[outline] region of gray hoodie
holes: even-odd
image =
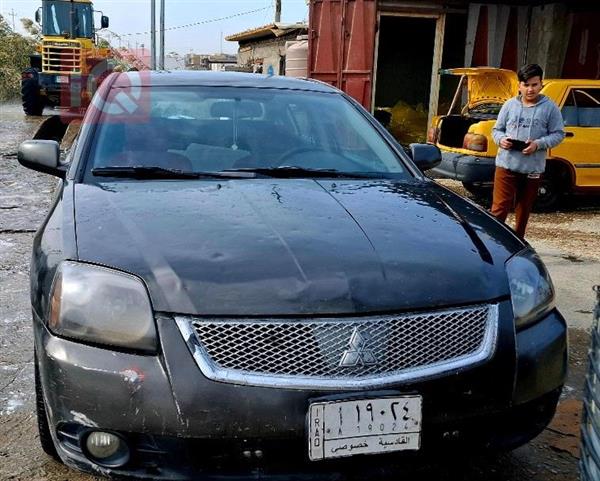
[[[499,148],[496,158],[496,165],[512,171],[524,173],[543,173],[545,169],[546,157],[546,150],[557,146],[565,137],[563,118],[556,104],[541,94],[537,103],[532,106],[524,106],[519,96],[510,99],[502,106],[493,130],[493,136],[495,143],[499,145],[501,138],[507,138],[516,139],[524,141],[535,140],[539,147],[537,151],[529,155],[525,155],[516,150],[507,150]]]

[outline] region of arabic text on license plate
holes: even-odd
[[[68,76],[63,76],[61,75],[56,77],[57,81],[57,83],[62,84],[69,83],[69,79]]]
[[[310,404],[308,416],[309,428],[309,458],[314,461],[330,458],[404,450],[418,450],[420,446],[420,439],[422,416],[422,399],[420,395],[346,401],[319,402]]]

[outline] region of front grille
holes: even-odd
[[[211,379],[256,385],[275,385],[317,387],[338,387],[378,385],[432,375],[443,371],[478,362],[488,358],[494,349],[497,324],[497,306],[490,305],[422,313],[357,318],[283,319],[238,319],[234,320],[176,317],[177,323],[203,373]]]
[[[68,74],[81,72],[81,45],[77,42],[67,42],[63,43],[57,42],[44,42],[42,46],[42,71],[52,73],[63,73]]]

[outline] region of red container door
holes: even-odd
[[[349,94],[370,111],[371,105],[377,11],[377,0],[311,0],[309,14],[309,48],[308,77],[329,83]]]

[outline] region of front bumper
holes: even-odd
[[[61,93],[65,93],[69,92],[71,83],[71,75],[63,75],[43,73],[39,73],[39,80],[40,88],[48,94],[60,95]],[[58,79],[59,77],[68,79],[68,82],[59,82]]]
[[[495,167],[495,158],[491,157],[483,157],[442,151],[442,159],[441,163],[431,170],[436,174],[444,178],[453,179],[469,183],[486,183],[493,182]]]
[[[210,381],[201,374],[172,318],[165,316],[157,319],[162,351],[158,356],[144,356],[111,351],[58,338],[49,333],[38,318],[35,322],[36,346],[50,425],[61,458],[71,467],[108,475],[130,475],[155,479],[192,479],[199,474],[220,473],[242,475],[289,472],[318,474],[322,480],[325,474],[360,468],[373,472],[382,466],[397,462],[408,463],[428,453],[468,446],[493,447],[512,447],[526,442],[540,432],[551,419],[566,372],[566,325],[561,315],[555,310],[538,323],[515,335],[509,300],[499,304],[500,318],[497,351],[485,364],[435,378],[397,385],[380,391],[366,390],[351,393],[243,386]],[[310,401],[327,396],[359,395],[367,397],[418,392],[423,398],[423,426],[420,452],[357,457],[336,461],[308,462],[305,426]],[[97,467],[83,455],[78,440],[92,428],[118,432],[127,438],[132,449],[132,460],[122,468],[111,470]]]

